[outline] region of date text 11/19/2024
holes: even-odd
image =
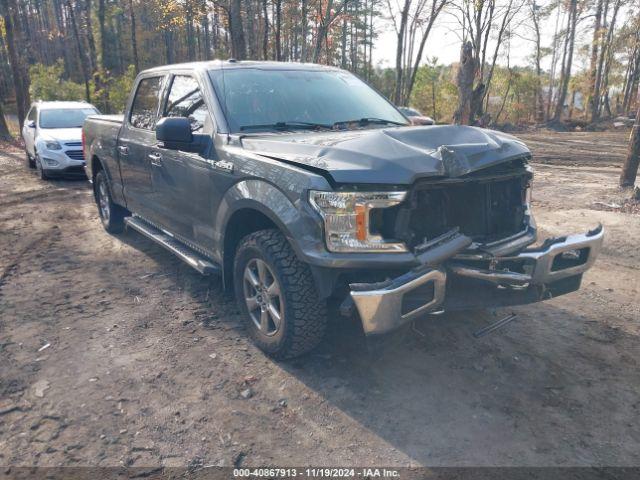
[[[318,468],[307,467],[303,468],[241,468],[232,470],[234,478],[293,478],[297,477],[318,478],[361,478],[365,479],[372,478],[399,478],[399,471],[395,469],[377,468]]]

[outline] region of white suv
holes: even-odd
[[[36,102],[32,104],[22,130],[28,164],[31,169],[36,167],[42,180],[57,175],[85,175],[85,164],[82,146],[82,126],[86,117],[100,112],[91,104],[84,102],[72,102],[52,101],[50,102]]]

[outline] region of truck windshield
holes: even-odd
[[[231,132],[250,131],[286,130],[322,128],[346,128],[354,122],[362,126],[387,126],[397,124],[406,125],[407,121],[386,99],[352,74],[343,71],[293,70],[272,70],[253,68],[210,70],[210,77],[227,119]]]
[[[87,116],[98,114],[97,110],[90,108],[82,108],[78,109],[67,108],[63,109],[45,109],[40,112],[39,124],[40,128],[48,129],[67,128],[78,128],[82,127],[84,121]]]

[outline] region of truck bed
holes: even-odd
[[[124,119],[124,114],[118,115],[94,115],[87,117],[87,121],[93,120],[108,123],[113,123],[122,124]]]
[[[111,178],[111,180],[120,183],[119,173],[117,166],[118,159],[117,148],[117,139],[124,119],[124,115],[95,115],[87,118],[84,123],[83,127],[84,149],[85,158],[87,163],[87,174],[89,179],[92,180],[94,175],[93,171],[94,167],[92,159],[94,155],[101,159],[104,167],[108,170],[110,174],[116,176]]]

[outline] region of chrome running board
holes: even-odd
[[[208,275],[220,272],[220,268],[214,263],[185,244],[139,217],[131,216],[124,219],[126,225],[167,249],[203,275]]]

